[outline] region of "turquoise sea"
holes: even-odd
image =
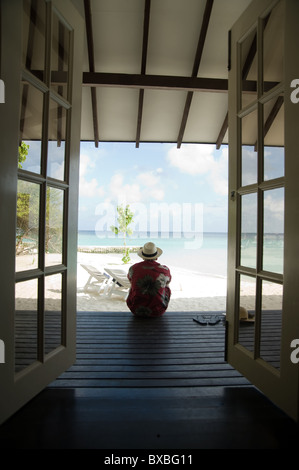
[[[161,263],[201,273],[226,277],[227,263],[227,233],[205,233],[196,235],[192,233],[183,236],[178,233],[165,234],[161,233],[150,234],[138,233],[126,238],[127,246],[138,247],[143,246],[147,241],[152,241],[163,250],[163,254],[160,259]],[[107,232],[96,233],[95,231],[79,231],[78,238],[78,247],[105,246],[122,246],[124,242],[122,236],[117,237],[112,234]],[[131,258],[133,261],[136,257],[136,262],[140,260],[136,253],[132,253]]]
[[[149,241],[153,242],[163,250],[163,254],[160,259],[161,263],[168,265],[190,270],[199,273],[207,275],[225,277],[227,276],[227,233],[213,233],[206,232],[199,234],[191,233],[183,236],[181,233],[153,233],[155,234],[136,233],[126,239],[127,246],[140,247]],[[264,240],[263,270],[278,273],[283,273],[283,252],[284,250],[282,234],[266,234]],[[110,232],[79,231],[78,238],[78,247],[121,246],[125,243],[122,236],[116,236]],[[241,245],[241,264],[250,267],[255,268],[256,262],[256,234],[243,234]],[[131,260],[138,262],[140,259],[136,253],[131,253]]]

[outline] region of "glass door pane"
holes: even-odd
[[[240,344],[251,352],[254,353],[255,339],[255,320],[256,298],[256,282],[254,277],[244,275],[240,275],[239,280],[239,317],[238,340],[239,344]]]
[[[67,112],[65,108],[53,100],[50,100],[49,129],[48,153],[47,176],[53,178],[60,180],[64,180],[65,164],[65,150],[66,128],[66,122]]]
[[[70,32],[54,12],[53,16],[52,33],[51,67],[52,65],[51,82],[51,86],[58,94],[68,100],[69,63]]]
[[[257,143],[258,131],[258,118],[257,109],[242,119],[242,127],[241,134],[242,138],[241,159],[241,185],[245,186],[257,183],[258,159],[257,148],[256,149]]]
[[[246,267],[255,269],[257,260],[257,193],[252,193],[241,196],[241,242],[240,265]]]
[[[278,4],[272,9],[270,14],[264,19],[263,42],[263,68],[264,84],[263,88],[265,93],[273,88],[283,80],[284,56],[284,9],[283,2],[278,2]]]
[[[62,264],[63,260],[63,225],[64,203],[64,191],[59,189],[47,186],[46,216],[46,228],[45,251],[45,262],[46,266],[50,266]]]
[[[264,231],[263,238],[263,270],[272,272],[274,273],[283,274],[284,254],[284,188],[278,188],[280,189],[269,190],[264,192],[264,220],[263,227]]]
[[[283,286],[277,283],[269,282],[264,280],[262,283],[262,299],[261,322],[260,347],[260,357],[275,368],[280,370],[281,337],[282,321],[283,290]]]
[[[39,225],[40,203],[40,185],[35,183],[19,180],[18,182],[17,205],[17,217],[16,240],[16,272],[39,268],[38,267],[39,259]]]
[[[33,279],[23,282],[17,282],[15,288],[15,372],[19,372],[36,361],[38,360],[38,279]]]
[[[58,347],[62,344],[62,274],[57,274],[53,275],[45,276],[45,313],[44,328],[45,354],[49,353]]]
[[[257,36],[257,30],[253,29],[247,36],[245,40],[241,43],[240,47],[240,51],[241,57],[240,62],[241,70],[240,68],[241,84],[241,107],[243,108],[255,101],[257,98]]]
[[[46,9],[46,5],[44,1],[36,0],[37,1],[27,0],[23,0],[23,63],[27,70],[28,70],[42,81],[44,80],[45,57]]]
[[[283,95],[279,95],[265,103],[263,112],[264,116],[264,173],[263,178],[265,182],[276,178],[284,177],[285,169],[285,157],[284,144],[285,140],[284,131],[284,99]]]
[[[41,160],[42,138],[43,109],[44,95],[42,92],[27,82],[22,84],[22,100],[21,105],[20,128],[19,156],[18,161],[18,168],[21,169],[39,174],[41,173]]]

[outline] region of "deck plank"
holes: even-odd
[[[125,312],[89,312],[79,312],[77,318],[77,359],[75,364],[50,385],[51,388],[66,388],[70,387],[81,388],[171,388],[233,386],[248,386],[249,382],[228,364],[224,361],[224,350],[225,328],[223,322],[213,325],[202,326],[193,321],[195,314],[191,312],[178,313],[174,312],[167,313],[164,317],[155,319],[138,319]]]
[[[161,454],[167,448],[178,454],[178,449],[188,449],[194,458],[198,456],[197,467],[202,463],[202,449],[296,449],[299,437],[298,426],[224,361],[224,343],[225,329],[222,324],[205,327],[192,321],[193,313],[168,314],[162,321],[136,321],[126,313],[93,313],[79,312],[77,338],[78,353],[76,363],[0,427],[0,448],[31,449],[111,449],[111,453],[118,449],[161,449]],[[19,344],[23,351],[18,357],[20,361],[31,358],[27,336],[31,329],[19,329]]]

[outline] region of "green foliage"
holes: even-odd
[[[34,249],[38,249],[40,212],[40,188],[38,184],[20,180],[18,182],[17,207],[17,219],[16,242],[16,255],[26,254]],[[46,224],[45,229],[45,249],[47,253],[61,253],[62,247],[63,223],[63,195],[61,190],[54,188],[48,187],[47,191],[45,219]]]
[[[130,255],[130,249],[126,245],[126,237],[132,235],[132,230],[128,227],[133,221],[134,213],[130,209],[129,205],[124,206],[126,207],[121,206],[117,206],[118,218],[117,216],[118,227],[112,226],[109,228],[117,235],[123,232],[124,241],[123,256],[122,260],[124,264],[128,263],[131,260]]]
[[[18,154],[18,168],[21,169],[22,169],[22,165],[25,161],[27,157],[29,148],[29,145],[25,144],[23,141],[19,147]]]

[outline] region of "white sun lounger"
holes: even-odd
[[[88,280],[85,285],[83,289],[86,292],[92,291],[95,292],[95,291],[100,294],[100,293],[107,294],[108,291],[110,286],[109,283],[110,277],[108,274],[101,272],[94,267],[90,265],[86,265],[82,264],[80,265],[88,272],[89,276]],[[95,279],[95,281],[91,280]]]
[[[111,297],[112,294],[119,295],[126,299],[128,295],[131,286],[130,282],[127,277],[127,272],[123,270],[118,269],[104,268],[104,269],[109,276],[111,276],[112,280],[112,285],[110,289],[108,291],[108,297]]]

